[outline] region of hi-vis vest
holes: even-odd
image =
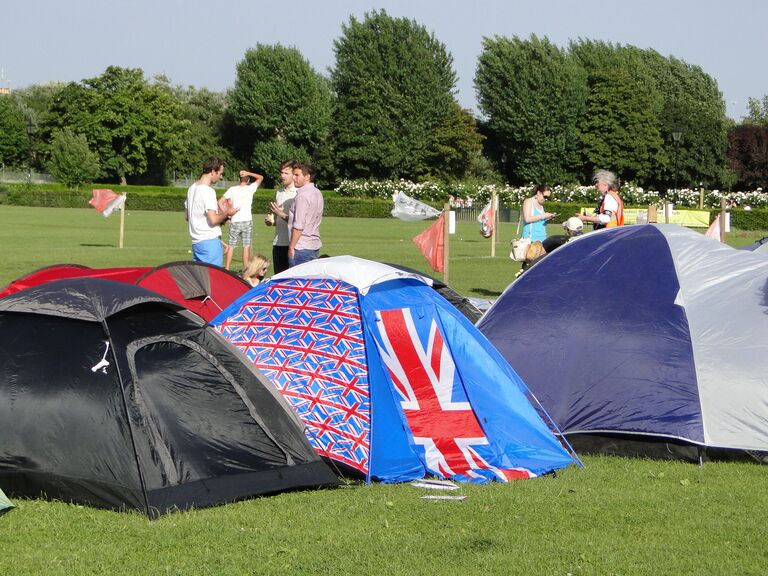
[[[608,190],[606,194],[612,196],[618,205],[618,209],[615,214],[611,214],[611,220],[605,225],[606,229],[608,227],[624,226],[623,202],[616,192],[612,190]],[[600,208],[600,213],[603,214],[604,212],[603,206],[604,204],[604,197],[601,203]]]

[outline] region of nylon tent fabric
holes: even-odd
[[[191,261],[179,261],[165,264],[146,271],[143,276],[136,280],[135,284],[164,295],[169,298],[184,305],[207,321],[211,320],[233,301],[250,289],[250,285],[237,275],[220,267],[204,263]]]
[[[543,258],[509,286],[477,326],[516,369],[564,433],[574,442],[579,434],[607,434],[616,451],[622,451],[622,438],[629,443],[643,440],[679,443],[703,450],[768,451],[768,306],[768,260],[753,253],[736,250],[693,231],[673,225],[641,225],[604,230],[580,237]]]
[[[56,280],[0,299],[0,461],[0,487],[10,496],[46,497],[117,510],[136,509],[153,518],[172,511],[203,507],[291,489],[336,485],[336,477],[311,449],[298,421],[282,398],[253,366],[203,320],[172,301],[134,285],[90,278]]]
[[[82,277],[97,278],[135,284],[163,295],[194,312],[207,321],[219,314],[226,306],[249,289],[250,285],[240,277],[229,271],[213,265],[192,261],[177,261],[154,267],[112,268],[95,269],[74,264],[65,264],[49,266],[33,272],[12,282],[0,294],[0,298],[27,288],[60,279]]]
[[[573,462],[529,401],[524,383],[470,323],[427,284],[423,277],[374,262],[346,256],[322,259],[292,268],[253,288],[211,322],[226,338],[239,348],[287,399],[305,425],[308,439],[319,454],[374,481],[397,482],[433,475],[464,481],[508,480],[542,475]]]
[[[14,506],[6,496],[0,488],[0,515],[5,513],[14,508]]]
[[[768,236],[766,236],[750,244],[741,247],[738,249],[753,251],[757,250],[764,251],[768,251]]]
[[[136,267],[96,269],[76,264],[57,264],[38,269],[13,281],[0,292],[0,298],[27,288],[55,280],[67,278],[88,277],[95,277],[122,282],[133,283],[152,268],[148,267],[134,268]]]

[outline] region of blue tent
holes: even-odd
[[[431,475],[463,481],[507,480],[542,475],[573,462],[529,401],[525,384],[470,322],[429,286],[426,277],[367,260],[345,256],[318,260],[291,269],[250,290],[211,322],[265,374],[286,398],[305,425],[306,434],[317,453],[365,475],[367,479],[395,482],[416,479]]]
[[[716,449],[755,451],[768,451],[768,260],[756,254],[737,250],[690,230],[673,225],[644,225],[608,229],[574,239],[542,259],[510,285],[477,325],[516,370],[576,449],[585,446],[578,435],[606,435],[615,452],[644,452],[640,445],[624,451],[620,442],[679,443],[695,448],[693,454]]]

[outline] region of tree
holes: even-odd
[[[280,172],[280,165],[287,160],[293,160],[299,162],[308,162],[313,161],[309,154],[304,148],[296,146],[288,142],[274,138],[272,139],[257,142],[254,148],[250,164],[263,172],[265,176],[265,186],[274,186],[277,182],[277,177]],[[325,183],[325,175],[321,170],[318,175],[320,179],[319,182]]]
[[[346,177],[407,178],[418,179],[439,168],[441,159],[429,154],[434,143],[449,144],[443,131],[454,122],[450,118],[455,112],[454,92],[456,81],[452,58],[442,43],[415,21],[403,18],[393,18],[383,10],[366,13],[362,22],[352,18],[342,28],[342,36],[333,42],[337,62],[331,73],[331,83],[337,98],[333,113],[332,135],[339,172]]]
[[[586,76],[582,68],[563,51],[544,39],[532,35],[529,39],[495,37],[491,39],[485,37],[474,80],[480,109],[488,119],[487,126],[494,132],[500,155],[505,154],[507,158],[507,177],[520,183],[536,182],[561,182],[576,180],[579,167],[577,124],[583,113],[587,93]]]
[[[184,127],[180,135],[181,144],[174,155],[168,160],[168,168],[171,172],[198,175],[205,157],[215,156],[223,159],[227,166],[245,165],[245,162],[238,161],[224,144],[224,137],[227,109],[227,99],[225,94],[214,92],[204,88],[198,89],[190,86],[186,88],[177,87],[173,89],[173,97],[179,104]]]
[[[627,179],[636,179],[639,184],[663,188],[670,187],[676,179],[685,187],[697,184],[717,185],[724,173],[727,122],[724,102],[715,81],[699,68],[672,57],[666,58],[654,51],[600,42],[580,41],[571,44],[570,50],[592,80],[598,75],[603,77],[605,90],[623,94],[614,99],[613,107],[633,116],[636,121],[629,131],[626,116],[616,115],[612,126],[601,124],[601,130],[624,132],[634,143],[624,142],[624,146],[635,146],[636,153],[624,150],[617,163],[626,167],[622,176]],[[589,121],[582,123],[582,142],[595,148],[594,140],[604,133],[590,132]],[[682,134],[682,139],[675,143],[673,135],[676,131]],[[674,165],[676,152],[680,165]],[[610,98],[610,94],[605,94],[606,103]]]
[[[13,95],[22,111],[26,123],[29,151],[29,159],[33,170],[44,170],[49,156],[50,133],[47,133],[42,129],[56,96],[63,88],[65,84],[57,82],[39,85],[33,85],[26,88],[14,91]]]
[[[19,167],[27,163],[29,145],[24,116],[20,107],[13,97],[6,95],[0,95],[0,164],[13,167]]]
[[[181,147],[181,135],[184,131],[179,103],[174,98],[166,79],[160,78],[151,85],[144,77],[142,69],[130,69],[111,66],[99,77],[84,80],[81,84],[69,83],[55,98],[49,119],[49,129],[70,127],[74,132],[84,134],[98,157],[105,176],[119,179],[120,183],[126,183],[127,176],[142,175],[152,163],[156,170],[164,171]]]
[[[432,135],[430,147],[425,156],[425,162],[430,168],[429,176],[436,180],[444,182],[455,180],[462,180],[479,172],[485,167],[481,165],[483,136],[479,132],[474,118],[468,110],[462,108],[456,101],[451,104],[451,112],[444,120],[442,124],[436,127]]]
[[[588,171],[585,176],[597,169],[608,168],[616,171],[623,180],[644,183],[648,181],[663,158],[661,152],[663,144],[659,131],[658,120],[654,113],[659,95],[641,80],[635,79],[622,67],[610,73],[605,70],[598,70],[589,75],[588,85],[590,91],[587,101],[585,113],[579,125],[580,130],[583,165]]]
[[[759,125],[755,123],[735,126],[728,134],[729,143],[728,158],[730,166],[736,173],[736,185],[748,189],[755,189],[759,188],[768,189],[768,124]]]
[[[50,173],[59,181],[70,188],[78,188],[84,184],[95,180],[99,175],[100,170],[97,155],[90,150],[87,140],[84,135],[73,133],[69,128],[54,133],[51,145],[51,156],[48,166]]]
[[[762,101],[756,98],[748,98],[748,114],[744,121],[746,123],[762,125],[768,125],[768,95],[764,95]]]
[[[276,140],[307,151],[311,154],[326,143],[331,117],[331,93],[328,81],[316,72],[297,49],[274,45],[258,44],[256,48],[248,50],[243,59],[237,66],[237,76],[234,87],[229,96],[231,114],[236,125],[251,131],[250,146],[251,152],[256,142]]]

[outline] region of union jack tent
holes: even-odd
[[[573,460],[532,405],[526,386],[502,357],[460,313],[428,285],[423,276],[354,257],[345,256],[318,260],[292,268],[247,292],[211,321],[224,337],[240,349],[277,387],[303,422],[308,439],[319,454],[373,479],[389,482],[413,480],[430,475],[462,481],[480,482],[533,477],[569,465]]]

